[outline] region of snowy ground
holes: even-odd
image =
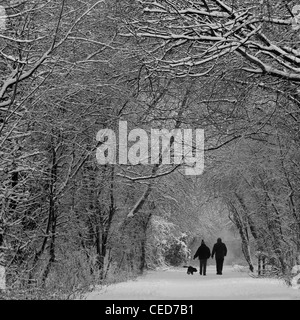
[[[222,277],[215,274],[215,266],[209,266],[205,277],[198,274],[191,275],[186,275],[186,269],[171,269],[164,271],[152,271],[134,281],[130,281],[108,286],[89,293],[85,298],[89,300],[161,300],[159,299],[174,300],[179,299],[202,300],[207,299],[212,300],[216,299],[245,300],[253,299],[266,300],[300,300],[300,291],[287,286],[281,281],[276,279],[256,278],[249,277],[248,273],[235,270],[230,266],[225,266]]]

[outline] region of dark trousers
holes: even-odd
[[[207,263],[207,259],[200,259],[200,274],[201,276],[203,272],[203,275],[206,275],[206,269]]]
[[[217,274],[222,274],[222,273],[224,258],[216,258],[216,264]]]

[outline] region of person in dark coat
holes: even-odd
[[[216,244],[214,244],[211,257],[213,258],[215,254],[216,265],[217,275],[222,275],[223,266],[224,258],[227,254],[227,249],[226,245],[222,242],[221,238],[218,238]]]
[[[198,256],[200,263],[200,270],[199,272],[201,276],[203,271],[203,275],[206,275],[206,272],[207,260],[210,256],[210,250],[206,245],[204,241],[203,239],[200,246],[194,255],[194,259],[196,259]]]

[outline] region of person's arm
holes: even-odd
[[[215,253],[215,246],[214,244],[211,257],[213,258]]]
[[[228,255],[227,254],[227,248],[225,244],[224,245],[224,256]]]
[[[199,255],[199,248],[198,248],[193,258],[194,259],[196,259]]]

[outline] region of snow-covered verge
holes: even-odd
[[[300,290],[300,265],[295,265],[292,270],[292,273],[294,276],[291,281],[292,288],[299,290]]]
[[[156,300],[167,299],[174,300],[178,299],[203,300],[207,299],[212,300],[220,299],[241,300],[272,300],[300,300],[300,290],[294,290],[286,285],[283,280],[266,278],[254,278],[249,276],[248,273],[236,271],[232,266],[225,266],[222,276],[216,275],[214,266],[209,266],[205,277],[198,274],[190,275],[186,275],[186,269],[171,269],[164,271],[152,271],[141,277],[136,280],[103,287],[87,294],[84,298],[90,300]]]
[[[249,267],[247,266],[242,266],[237,264],[233,264],[235,265],[232,265],[233,271],[244,272],[249,272]]]

